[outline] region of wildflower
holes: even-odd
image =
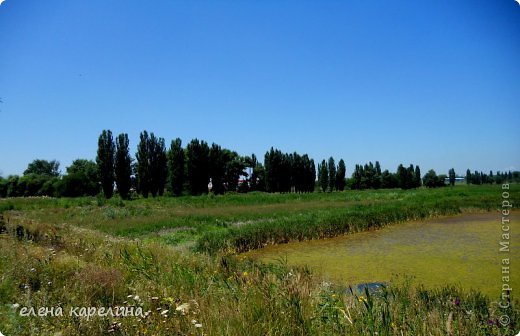
[[[460,304],[460,300],[461,299],[457,298],[454,300],[454,304],[457,306],[461,305]]]
[[[134,298],[134,300],[139,301],[140,299],[141,298],[137,295],[135,295]]]
[[[31,268],[30,271],[33,272],[35,271],[35,268]]]
[[[392,328],[396,328],[396,324],[393,322],[391,322],[391,326]]]
[[[336,298],[336,294],[332,294],[331,296],[332,298]]]
[[[242,276],[248,276],[249,273],[246,271],[245,270],[242,274],[244,275]]]
[[[202,328],[202,324],[198,323],[194,325],[196,328]]]
[[[191,322],[193,324],[197,324],[197,322],[194,318]]]
[[[161,315],[166,315],[168,312],[168,310],[163,310],[161,313]]]
[[[151,297],[151,300],[157,300],[160,298],[153,296],[155,297]]]
[[[17,309],[20,305],[18,303],[14,303],[13,305],[12,303],[12,308]]]
[[[182,313],[182,314],[186,314],[189,310],[190,306],[188,303],[184,303],[176,307],[176,311]]]
[[[359,302],[367,302],[367,300],[364,296],[360,296],[358,299]]]

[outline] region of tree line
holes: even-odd
[[[513,171],[503,172],[497,171],[494,175],[492,170],[488,174],[481,172],[483,171],[478,172],[478,171],[471,172],[471,170],[467,168],[465,180],[467,184],[473,184],[477,185],[486,184],[491,184],[495,183],[498,184],[516,182],[516,183],[520,182],[520,171]]]
[[[114,138],[111,130],[103,130],[98,139],[98,147],[95,161],[83,159],[74,160],[66,170],[66,174],[61,175],[58,161],[35,160],[29,164],[22,177],[15,175],[0,179],[0,197],[39,196],[75,197],[96,195],[102,192],[106,198],[111,198],[116,191],[124,200],[136,193],[146,197],[162,196],[166,192],[177,197],[184,194],[198,195],[210,192],[214,193],[259,191],[272,192],[313,192],[318,189],[323,192],[342,191],[346,189],[382,189],[395,188],[408,189],[422,187],[440,187],[448,184],[455,185],[456,175],[454,168],[449,170],[448,175],[437,175],[434,170],[429,170],[422,178],[419,166],[399,164],[395,173],[381,169],[379,161],[356,165],[350,178],[346,178],[346,163],[341,158],[336,166],[334,157],[321,161],[316,168],[315,161],[306,154],[286,153],[273,147],[265,153],[263,165],[255,155],[245,156],[214,143],[210,145],[203,140],[193,139],[184,148],[180,138],[173,139],[167,148],[164,139],[146,131],[141,132],[134,160],[131,156],[128,135],[123,133]],[[465,180],[469,184],[520,182],[520,172],[500,172],[487,174],[467,169]]]

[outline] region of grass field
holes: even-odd
[[[514,301],[506,312],[498,306],[498,300],[476,292],[454,287],[428,289],[408,283],[387,287],[380,293],[353,294],[346,288],[324,281],[304,267],[291,267],[282,261],[272,264],[264,264],[239,256],[238,252],[290,241],[322,238],[375,229],[392,224],[466,212],[486,212],[499,210],[502,199],[500,186],[459,186],[440,189],[358,191],[324,194],[234,194],[215,196],[122,200],[115,198],[107,201],[101,198],[55,199],[0,199],[1,222],[0,249],[0,331],[7,335],[59,334],[64,335],[136,335],[333,335],[354,334],[405,335],[412,334],[445,335],[512,335],[519,325],[518,302]],[[146,314],[136,317],[69,316],[70,307],[117,307],[141,307]],[[63,307],[63,316],[19,316],[21,307]],[[519,186],[512,185],[509,200],[517,207]],[[498,321],[505,312],[512,320],[505,328]]]

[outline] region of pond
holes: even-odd
[[[501,260],[508,257],[511,261],[511,287],[520,289],[520,256],[520,249],[515,247],[520,240],[520,227],[517,223],[520,213],[516,212],[510,216],[511,222],[510,252],[499,252],[502,230],[500,212],[491,213],[467,214],[417,222],[400,223],[378,230],[351,234],[329,239],[305,241],[271,246],[246,253],[249,257],[267,262],[286,258],[289,265],[306,265],[326,279],[339,284],[356,286],[366,283],[390,283],[411,277],[413,283],[420,283],[429,288],[450,284],[459,285],[466,289],[474,288],[495,299],[500,293],[502,284]]]

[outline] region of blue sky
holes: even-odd
[[[4,176],[21,173],[34,158],[60,160],[62,172],[76,158],[95,159],[98,136],[103,129],[128,133],[134,153],[140,132],[146,129],[170,141],[178,136],[186,143],[195,137],[233,149],[244,155],[254,153],[262,160],[265,151],[274,146],[288,152],[307,153],[317,161],[331,156],[345,159],[349,176],[355,164],[379,160],[383,168],[394,171],[399,163],[420,165],[423,172],[432,168],[443,174],[453,167],[461,174],[468,168],[486,171],[520,168],[520,7],[514,0],[386,1],[100,1],[42,1],[6,0],[0,7],[0,144],[0,173]]]

